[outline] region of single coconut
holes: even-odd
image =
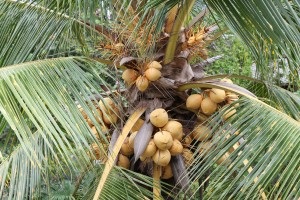
[[[99,123],[103,123],[102,115],[102,111],[98,108],[96,109],[96,113],[94,113],[94,117],[95,117],[97,122]]]
[[[168,113],[166,112],[167,111],[161,108],[160,108],[153,110],[150,114],[150,120],[153,125],[157,127],[162,127],[166,125],[168,121]]]
[[[138,132],[139,131],[136,131],[132,133],[129,137],[129,146],[132,148],[134,148],[134,140]]]
[[[122,74],[122,79],[124,80],[126,84],[130,85],[134,83],[137,79],[139,75],[138,72],[132,69],[126,69]]]
[[[169,150],[172,156],[178,155],[182,153],[183,149],[183,147],[180,141],[176,139],[174,141],[173,139],[173,144]]]
[[[149,80],[145,77],[143,76],[139,76],[137,79],[135,84],[139,91],[143,92],[144,91],[148,88],[149,84]]]
[[[134,125],[133,126],[131,130],[131,132],[139,131],[139,130],[142,126],[144,124],[144,120],[142,119],[138,119]]]
[[[172,169],[170,164],[166,165],[168,166],[162,167],[162,172],[161,179],[169,179],[173,177]]]
[[[217,109],[217,103],[213,102],[209,97],[207,97],[203,99],[201,103],[201,109],[204,114],[209,115],[213,114]]]
[[[232,116],[236,113],[236,109],[232,109],[228,110],[224,113],[222,117],[224,121],[225,120],[226,120]]]
[[[154,68],[160,70],[162,69],[162,65],[158,62],[156,61],[152,61],[148,66],[148,68]]]
[[[131,146],[130,148],[129,141],[129,137],[127,137],[121,147],[121,150],[120,151],[123,155],[130,156],[134,153],[134,150]]]
[[[146,157],[141,155],[140,158],[140,159],[142,162],[146,160],[148,158]]]
[[[198,145],[199,149],[199,154],[203,156],[204,156],[208,153],[207,152],[211,147],[211,142],[209,141],[205,142],[203,142]]]
[[[161,73],[158,69],[154,68],[150,68],[146,70],[145,73],[146,78],[150,81],[154,81],[158,80],[161,76]]]
[[[154,162],[158,165],[163,166],[167,166],[169,163],[171,159],[171,155],[169,151],[167,150],[160,150],[158,149],[155,154],[154,154],[152,158]]]
[[[184,147],[189,147],[192,142],[193,139],[192,138],[190,135],[187,135],[183,140],[182,142]]]
[[[183,135],[183,128],[181,123],[173,120],[169,121],[168,121],[166,125],[162,127],[163,132],[164,131],[166,131],[170,132],[173,138],[174,139],[181,140]]]
[[[232,80],[227,78],[224,78],[219,81],[223,82],[233,84]]]
[[[200,108],[201,104],[201,103],[203,99],[202,95],[198,94],[193,94],[189,96],[186,101],[186,107],[191,110],[198,110]]]
[[[104,100],[100,100],[98,104],[99,104],[99,107],[103,114],[103,115],[107,114],[114,113],[114,112],[116,108],[116,106],[114,102],[111,98],[107,97],[106,97],[104,98],[102,99]]]
[[[211,130],[210,128],[204,125],[196,125],[194,128],[193,132],[192,130],[192,135],[194,139],[199,141],[203,141],[207,139],[211,138],[212,135]]]
[[[129,169],[130,165],[130,161],[128,157],[124,155],[120,154],[119,155],[117,163],[117,166],[123,167],[124,168]]]
[[[107,124],[109,125],[114,124],[117,122],[118,118],[118,116],[113,113],[109,114],[105,113],[103,115],[103,121]]]
[[[226,97],[225,91],[221,89],[213,88],[212,88],[209,93],[209,96],[212,101],[216,103],[220,103],[224,101]]]
[[[148,144],[145,150],[141,156],[144,157],[152,157],[154,155],[157,150],[157,148],[155,144],[153,139],[151,139]]]
[[[229,163],[229,158],[228,160],[229,154],[227,151],[224,155],[219,158],[216,162],[217,165],[225,165]]]
[[[161,150],[165,150],[170,149],[173,143],[173,139],[171,135],[168,131],[160,131],[156,133],[155,132],[154,138],[154,142],[157,147]]]
[[[182,154],[184,161],[186,167],[190,166],[193,161],[194,161],[193,152],[188,149],[189,148],[184,148]]]

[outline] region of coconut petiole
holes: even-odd
[[[153,200],[160,200],[161,198],[161,186],[160,182],[161,172],[161,166],[158,165],[153,162]]]

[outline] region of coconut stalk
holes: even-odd
[[[158,165],[153,162],[153,200],[160,200],[161,198],[161,186],[160,182],[161,172],[161,166]]]

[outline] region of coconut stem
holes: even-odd
[[[161,176],[161,166],[157,165],[158,164],[153,163],[153,200],[160,200],[161,192],[160,178]]]

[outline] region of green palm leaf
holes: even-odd
[[[226,110],[220,111],[220,114],[212,118],[209,125],[213,130],[213,137],[211,146],[204,157],[195,153],[195,160],[189,172],[191,179],[195,181],[202,177],[208,170],[212,170],[209,176],[210,183],[207,189],[206,198],[211,199],[219,198],[224,199],[232,198],[236,199],[261,198],[264,194],[269,199],[297,199],[299,196],[299,184],[298,180],[300,176],[299,170],[300,162],[298,158],[300,153],[298,146],[300,135],[300,124],[292,118],[257,100],[244,99],[239,102],[239,106],[236,108],[237,114],[230,118],[230,120],[224,123],[221,117]],[[230,149],[236,142],[240,142],[240,146],[230,154],[228,158],[220,165],[215,165],[216,161]],[[197,152],[202,147],[195,147]],[[233,134],[238,130],[239,134]]]

